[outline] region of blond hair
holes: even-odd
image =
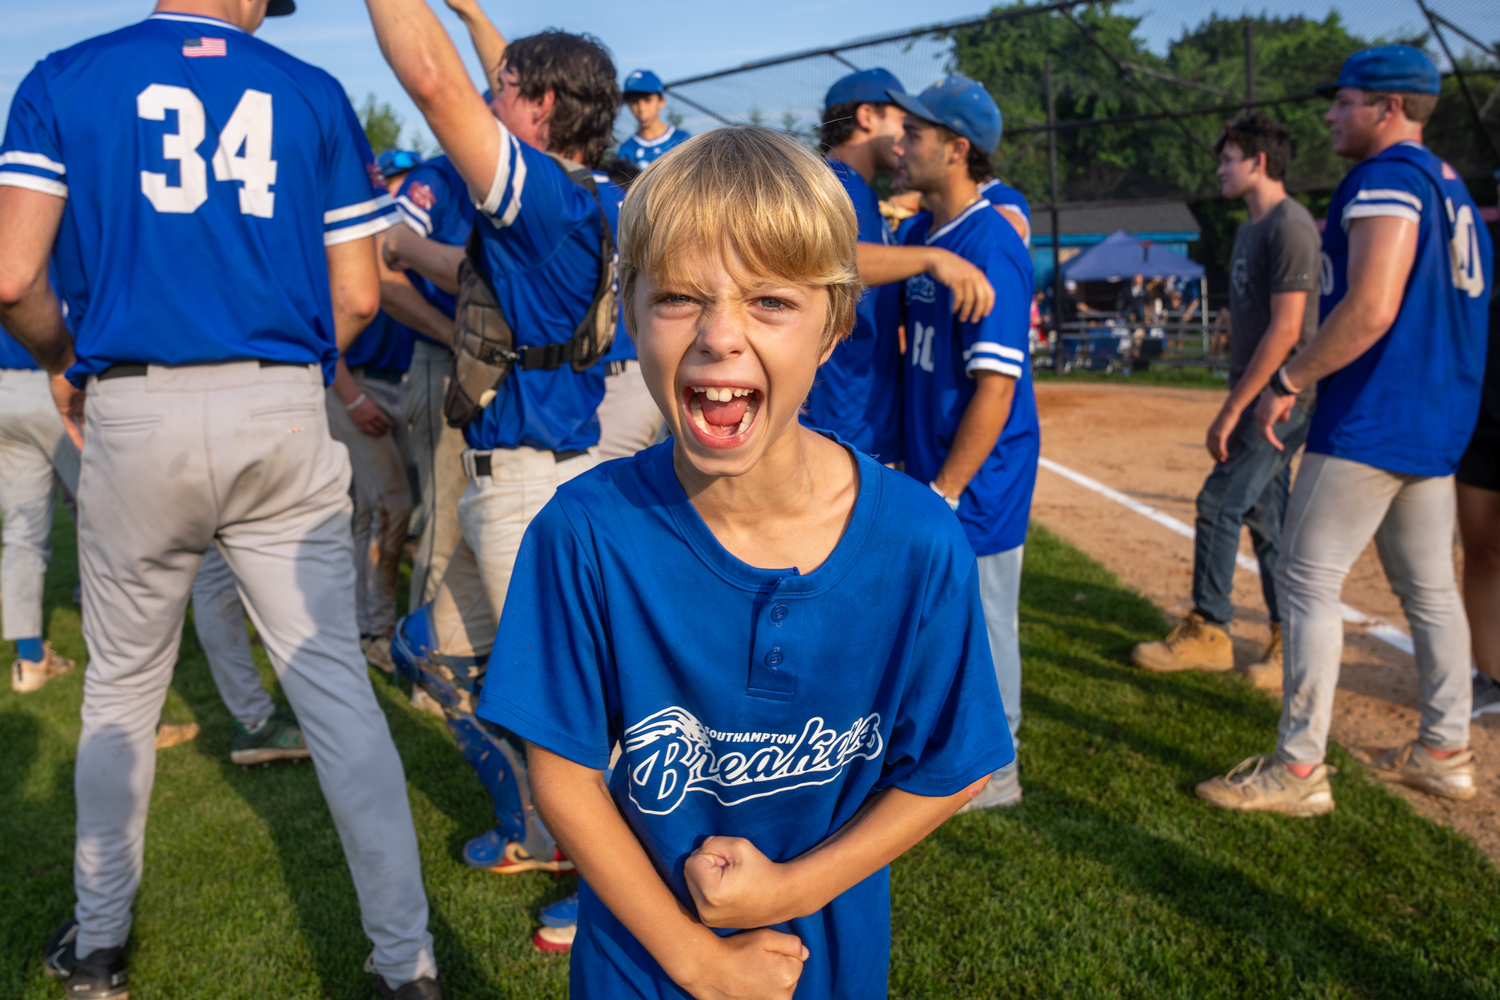
[[[858,226],[851,200],[830,169],[811,150],[784,133],[757,126],[727,126],[699,134],[660,158],[631,185],[619,218],[621,287],[628,329],[635,334],[634,289],[641,274],[649,274],[660,285],[679,281],[686,261],[713,253],[757,275],[772,276],[794,284],[823,286],[830,300],[821,346],[822,351],[850,332],[863,288],[857,265]]]

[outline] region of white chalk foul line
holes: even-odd
[[[1040,466],[1129,509],[1188,539],[1195,539],[1195,528],[1178,519],[1043,456],[1039,461]],[[1343,621],[1363,626],[1367,633],[1408,654],[1413,654],[1412,638],[1402,630],[1383,619],[1368,615],[1346,604],[1340,604]],[[1259,565],[1253,557],[1237,551],[1236,562],[1240,570],[1259,576]]]

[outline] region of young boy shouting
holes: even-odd
[[[1014,756],[991,663],[973,555],[958,520],[928,488],[799,423],[798,414],[820,364],[851,326],[859,292],[854,211],[835,176],[793,138],[760,127],[725,127],[695,138],[640,177],[621,214],[622,292],[644,374],[674,438],[631,458],[605,464],[564,485],[527,530],[496,640],[479,714],[526,738],[534,799],[547,824],[584,877],[570,988],[572,997],[865,997],[885,995],[889,952],[888,863],[936,828]],[[601,776],[616,740],[624,747],[607,787]]]

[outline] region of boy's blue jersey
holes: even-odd
[[[600,185],[600,202],[572,180],[552,157],[515,138],[498,120],[500,157],[492,186],[479,207],[477,222],[482,239],[482,264],[497,293],[499,304],[516,335],[516,348],[568,342],[593,300],[600,270],[600,204],[607,214],[619,195],[608,182]],[[579,373],[566,363],[555,370],[513,370],[499,388],[496,397],[463,431],[470,447],[482,450],[523,446],[556,451],[584,450],[599,443],[599,424],[596,411],[605,391],[602,365]]]
[[[1485,360],[1493,260],[1491,240],[1464,183],[1450,166],[1419,143],[1400,143],[1355,165],[1340,183],[1331,202],[1323,238],[1321,316],[1325,320],[1347,291],[1348,225],[1358,218],[1384,216],[1404,217],[1418,226],[1416,255],[1397,317],[1388,332],[1358,359],[1321,382],[1307,441],[1307,451],[1336,456],[1396,473],[1423,476],[1447,476],[1454,472],[1477,422]]]
[[[409,172],[397,193],[396,200],[403,221],[421,235],[443,244],[463,246],[473,227],[474,207],[465,182],[445,154],[424,162]],[[455,315],[456,297],[434,285],[415,271],[408,270],[406,275],[428,303],[450,318]],[[431,339],[413,330],[413,336]]]
[[[666,132],[654,139],[644,140],[637,134],[633,134],[620,144],[619,152],[620,157],[643,169],[667,152],[691,138],[691,134],[674,126],[669,126]]]
[[[895,462],[901,457],[901,360],[898,336],[899,314],[899,284],[866,289],[856,309],[855,325],[849,337],[839,343],[818,373],[807,400],[803,420],[807,425],[835,432],[839,437],[883,462]],[[857,171],[832,157],[827,162],[854,202],[860,242],[888,245],[894,241],[891,231],[879,208],[879,196]]]
[[[414,345],[415,331],[391,317],[385,310],[380,310],[345,353],[345,363],[350,368],[365,368],[373,371],[406,373],[410,368]]]
[[[745,837],[775,862],[787,862],[830,837],[875,793],[891,786],[923,796],[949,796],[1014,759],[989,650],[973,554],[947,507],[928,489],[858,453],[859,490],[849,524],[828,559],[811,572],[751,567],[724,549],[696,512],[673,471],[671,441],[595,468],[564,485],[528,528],[518,554],[478,714],[584,767],[604,769],[617,740],[624,749],[611,777],[610,794],[682,905],[694,907],[683,877],[683,861],[708,834]],[[888,870],[883,868],[811,916],[776,925],[810,948],[796,995],[821,998],[884,997],[889,956]],[[583,890],[569,989],[573,999],[686,996],[597,897]]]
[[[395,210],[343,88],[332,77],[220,20],[193,15],[155,14],[146,21],[51,54],[27,74],[12,102],[0,160],[0,181],[68,199],[54,254],[65,262],[62,293],[75,305],[77,364],[69,373],[77,382],[120,361],[177,365],[251,358],[322,365],[330,379],[336,354],[326,246],[374,235],[395,222]]]
[[[1028,248],[1031,243],[1029,233],[1031,218],[1028,199],[1018,190],[1006,184],[997,178],[993,178],[979,186],[979,192],[992,206],[1013,209],[1024,216],[1028,224],[1028,235],[1023,242]]]
[[[995,290],[995,305],[989,316],[977,322],[958,324],[951,309],[951,292],[925,274],[906,280],[907,338],[905,424],[905,471],[925,485],[936,477],[948,455],[961,420],[975,392],[975,372],[987,369],[1016,380],[1009,415],[996,446],[962,494],[957,514],[977,556],[991,555],[1024,544],[1039,454],[1039,428],[1028,358],[1030,305],[1033,292],[1033,268],[1029,254],[1013,227],[983,199],[934,233],[929,233],[932,216],[921,212],[907,235],[907,243],[938,246],[957,254],[983,271]]]

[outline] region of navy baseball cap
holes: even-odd
[[[266,11],[266,16],[271,17],[275,17],[291,15],[295,12],[296,8],[295,0],[269,0]]]
[[[1389,45],[1365,49],[1355,53],[1346,60],[1335,83],[1314,88],[1316,93],[1328,95],[1343,87],[1372,91],[1402,93],[1439,94],[1441,89],[1441,78],[1433,61],[1422,50],[1406,45]]]
[[[381,153],[377,158],[377,165],[385,179],[397,174],[410,170],[422,163],[422,158],[417,152],[406,150],[392,149]]]
[[[849,74],[836,81],[827,91],[824,101],[824,108],[852,102],[879,104],[891,103],[890,92],[905,93],[904,88],[896,76],[884,68],[872,68]]]
[[[635,70],[626,77],[621,89],[623,93],[642,93],[664,95],[664,90],[662,82],[656,74],[649,70]]]
[[[947,127],[988,153],[992,153],[998,145],[1003,131],[1002,115],[992,96],[982,85],[966,77],[955,75],[943,78],[916,97],[894,90],[887,91],[891,101],[921,120]]]

